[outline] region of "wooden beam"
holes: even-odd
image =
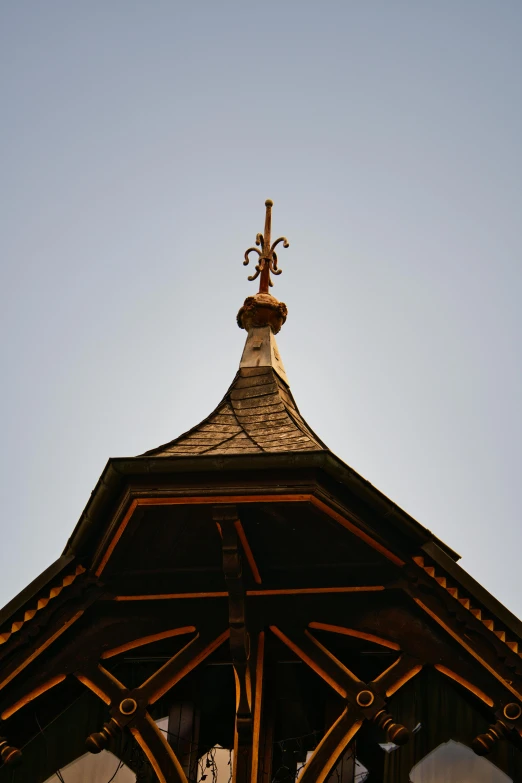
[[[247,624],[246,609],[246,593],[244,584],[237,510],[236,505],[226,505],[213,506],[213,519],[218,524],[221,534],[222,544],[223,571],[227,585],[228,595],[230,639],[230,649],[236,684],[236,708],[233,783],[248,783],[251,776],[253,720],[252,708],[250,638]]]
[[[303,770],[299,783],[323,783],[339,758],[360,728],[363,722],[360,716],[352,713],[347,706],[336,721],[330,728],[316,748]]]
[[[61,674],[50,679],[38,687],[32,690],[23,697],[2,712],[1,717],[2,720],[6,720],[24,706],[66,679],[66,674]]]
[[[347,593],[380,592],[386,589],[383,585],[362,585],[358,586],[319,587],[313,588],[288,588],[257,590],[247,590],[245,594],[249,597],[261,597],[285,595],[315,595],[324,594]],[[203,592],[199,593],[174,593],[139,595],[123,595],[115,596],[114,601],[140,601],[163,600],[197,599],[210,598],[228,598],[228,592]]]
[[[404,566],[405,562],[386,547],[351,521],[347,515],[341,514],[333,509],[328,505],[313,495],[310,495],[310,502],[317,508],[321,510],[371,547],[383,555],[397,566]]]
[[[140,686],[140,691],[149,704],[153,704],[171,688],[211,654],[215,650],[230,636],[228,629],[216,637],[211,638],[213,631],[205,629],[156,672]]]
[[[102,700],[107,704],[118,704],[127,690],[123,684],[110,672],[100,665],[94,665],[83,671],[75,673],[76,678],[97,695]]]
[[[102,659],[107,659],[126,651],[137,648],[150,643],[164,639],[170,638],[195,632],[196,630],[195,626],[187,626],[165,631],[139,638],[103,652],[101,656]]]
[[[256,658],[255,677],[254,706],[253,729],[252,750],[251,783],[258,783],[259,766],[261,747],[260,749],[261,737],[261,727],[263,696],[265,633],[261,631],[258,637],[258,641]]]
[[[135,510],[138,504],[138,500],[134,499],[131,503],[124,516],[117,528],[115,533],[110,541],[100,562],[94,574],[99,577],[103,571],[123,533]]]
[[[138,718],[134,724],[128,728],[146,755],[160,783],[187,783],[187,778],[174,752],[168,743],[165,737],[149,714],[145,713],[143,717]]]
[[[238,536],[243,548],[244,553],[255,581],[257,584],[261,584],[262,580],[253,554],[241,522],[238,518],[235,525]]]
[[[310,503],[340,524],[360,539],[398,566],[403,566],[405,562],[361,527],[362,523],[350,512],[340,513],[311,493],[279,494],[232,495],[180,496],[137,498],[133,499],[118,525],[104,552],[99,554],[95,574],[99,577],[102,573],[134,513],[138,507],[185,505],[230,505],[260,503]]]
[[[343,698],[347,698],[348,693],[345,688],[338,682],[336,677],[331,676],[325,669],[319,666],[315,660],[315,656],[311,656],[293,641],[276,626],[270,626],[270,630],[290,649],[314,671]]]
[[[391,741],[402,744],[408,740],[409,733],[403,725],[394,723],[393,718],[385,711],[385,702],[378,688],[372,683],[366,684],[357,677],[307,630],[301,631],[294,628],[291,632],[292,638],[275,626],[269,626],[275,635],[294,652],[327,683],[352,705],[356,715],[373,721],[378,725],[386,730]],[[408,665],[412,665],[408,659]]]
[[[0,682],[0,690],[6,686],[10,682],[43,652],[75,622],[83,615],[83,610],[77,612],[60,626],[56,631],[37,647],[17,666]]]
[[[457,682],[471,692],[489,706],[494,707],[494,701],[478,687],[444,665],[439,664],[435,664],[434,668],[446,676]]]
[[[228,598],[228,593],[224,591],[222,592],[211,592],[189,593],[178,593],[156,594],[134,595],[123,595],[115,596],[114,601],[132,601],[169,600],[190,599],[213,598]]]
[[[433,607],[428,606],[429,596],[425,596],[423,601],[413,595],[412,597],[420,608],[427,614],[454,639],[459,643],[461,647],[465,650],[491,674],[512,694],[522,701],[522,682],[518,689],[511,682],[504,678],[496,666],[487,660],[485,655],[478,650],[476,645],[472,645],[465,641],[462,635],[454,628],[452,619],[441,617],[439,612]]]
[[[372,681],[371,686],[377,690],[383,697],[388,698],[392,695],[417,674],[422,670],[423,666],[418,660],[406,654],[403,654],[383,672]]]
[[[377,644],[393,650],[400,650],[400,646],[394,642],[372,634],[363,632],[355,629],[318,622],[310,622],[308,625],[309,628],[326,631],[355,638],[357,638]]]

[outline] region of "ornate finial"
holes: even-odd
[[[259,247],[251,247],[246,250],[244,257],[244,265],[248,265],[250,260],[248,255],[252,252],[256,252],[259,257],[258,263],[255,267],[255,274],[248,276],[248,280],[253,281],[260,275],[259,293],[263,293],[268,294],[269,288],[273,285],[270,274],[279,275],[283,271],[278,268],[278,260],[275,249],[278,244],[283,242],[283,247],[289,247],[289,243],[286,237],[280,237],[271,245],[271,211],[273,203],[269,198],[265,203],[266,209],[265,226],[263,236],[259,232],[256,237],[256,245]],[[261,250],[257,249],[261,246]]]

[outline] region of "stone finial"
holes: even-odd
[[[237,315],[237,322],[239,327],[250,331],[251,328],[256,327],[270,326],[273,334],[277,334],[286,320],[288,312],[286,304],[277,300],[276,298],[267,293],[257,293],[255,296],[247,297],[243,305],[240,309]]]

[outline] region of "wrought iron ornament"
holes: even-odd
[[[258,263],[255,267],[255,274],[248,276],[248,280],[253,281],[260,275],[259,293],[268,293],[270,288],[273,284],[270,273],[277,275],[281,274],[282,270],[278,268],[278,259],[275,250],[276,246],[282,242],[285,248],[289,247],[289,243],[286,237],[280,237],[271,245],[271,210],[274,203],[269,199],[265,201],[266,211],[264,234],[257,233],[256,242],[257,247],[251,247],[246,250],[243,262],[245,266],[249,264],[249,254],[253,252],[257,253],[259,257]]]

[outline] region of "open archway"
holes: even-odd
[[[105,750],[96,755],[89,753],[84,754],[66,766],[58,773],[52,775],[46,783],[82,783],[106,783],[110,781],[114,783],[136,783],[136,774],[111,752]]]
[[[468,746],[450,739],[449,741],[441,744],[429,753],[412,768],[410,775],[410,783],[513,783],[511,778],[486,758],[477,756]]]

